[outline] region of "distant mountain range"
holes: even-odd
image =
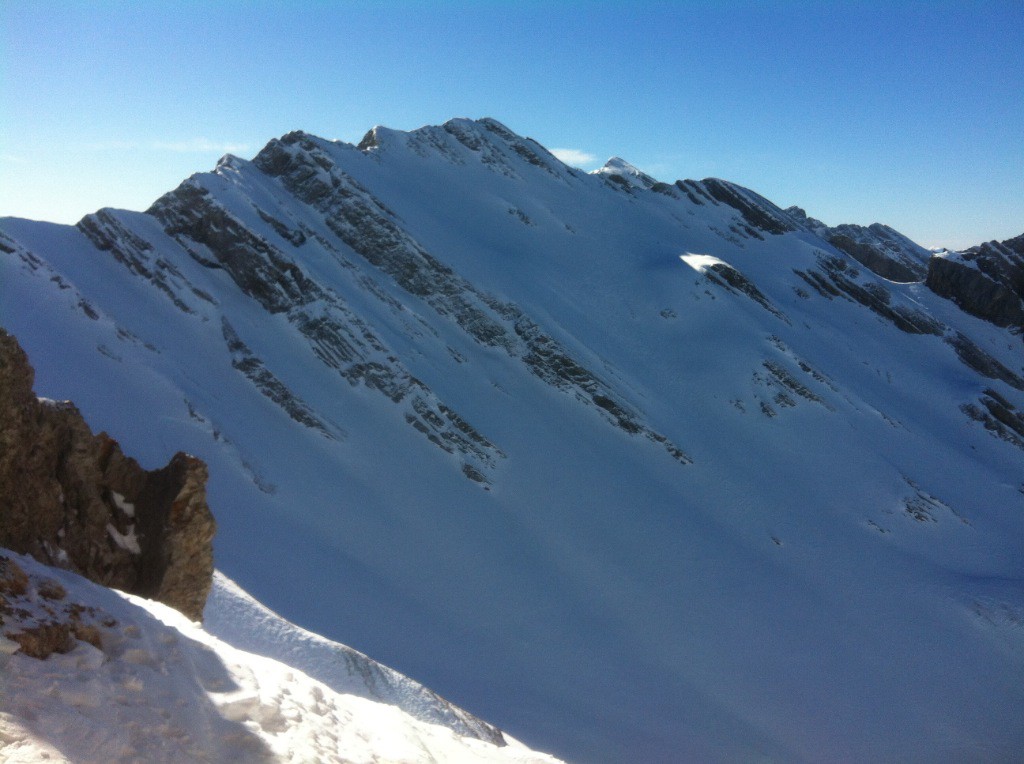
[[[295,131],[272,141],[249,162],[229,155],[139,212],[103,209],[72,226],[0,218],[0,324],[20,340],[35,367],[39,394],[73,399],[94,430],[106,430],[149,469],[185,449],[209,464],[208,500],[221,528],[214,545],[216,566],[284,617],[381,660],[535,747],[574,761],[1009,761],[1024,747],[1024,320],[1024,236],[956,252],[929,252],[885,224],[826,226],[797,207],[782,209],[754,192],[723,180],[659,182],[618,157],[588,175],[492,119],[459,119],[409,132],[374,127],[356,147]]]

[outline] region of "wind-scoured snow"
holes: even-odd
[[[271,142],[252,162],[232,157],[155,204],[153,214],[107,210],[79,227],[0,219],[0,323],[18,337],[36,368],[39,393],[74,400],[94,429],[105,429],[148,466],[184,448],[209,462],[218,568],[283,617],[382,661],[535,747],[578,761],[1010,761],[1024,748],[1024,418],[1024,367],[1019,336],[965,312],[924,285],[886,280],[757,193],[717,180],[654,184],[577,171],[494,120],[457,120],[407,133],[378,127],[356,147],[295,132]]]

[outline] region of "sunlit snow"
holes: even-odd
[[[14,651],[18,644],[0,637],[0,670],[4,679],[0,700],[0,759],[7,764],[47,761],[74,764],[141,761],[147,764],[299,762],[506,762],[556,764],[555,759],[527,749],[512,739],[504,747],[460,736],[443,726],[421,722],[396,705],[362,696],[316,681],[294,665],[295,654],[259,655],[241,650],[159,603],[105,589],[66,572],[44,567],[26,557],[12,556],[34,583],[57,580],[66,593],[58,601],[87,608],[102,625],[98,647],[80,640],[71,651],[41,660]],[[217,603],[229,606],[233,629],[241,634],[269,628],[298,641],[310,638],[299,629],[269,613],[227,580],[219,577]],[[5,624],[47,617],[45,609],[55,601],[35,598],[34,613],[22,612]]]
[[[317,154],[308,178],[320,195],[371,193],[382,216],[463,283],[431,292],[413,271],[394,277],[355,251],[338,235],[368,217],[300,202],[281,181],[240,158],[189,181],[296,272],[324,290],[300,309],[313,318],[351,312],[380,345],[373,362],[395,360],[498,450],[483,484],[467,478],[458,456],[429,441],[390,397],[331,368],[295,324],[296,304],[271,313],[213,262],[209,247],[171,237],[150,214],[107,211],[129,233],[122,242],[153,278],[95,246],[78,227],[0,219],[0,323],[18,337],[36,368],[38,393],[74,401],[94,430],[105,430],[150,469],[184,449],[209,463],[218,568],[283,617],[380,660],[537,748],[577,761],[1012,761],[1024,747],[1024,552],[1024,451],[966,412],[989,390],[1023,410],[1021,338],[964,313],[920,284],[896,284],[874,276],[807,229],[773,234],[755,228],[734,208],[679,185],[651,187],[570,169],[528,142],[509,143],[498,123],[455,120],[411,133],[379,129],[369,150],[302,136]],[[620,427],[584,388],[551,384],[530,370],[533,357],[515,345],[531,327],[506,306],[512,305],[643,424],[679,446],[693,461],[683,465],[659,443]],[[225,337],[225,322],[266,370],[324,423],[324,431],[300,424],[242,373]],[[481,342],[467,331],[467,304],[510,330],[507,344]],[[949,343],[961,334],[1010,374],[985,378]],[[860,290],[861,303],[824,281],[827,267]],[[919,334],[898,329],[892,317],[925,316]],[[264,701],[236,700],[242,714]]]
[[[729,265],[724,261],[712,255],[687,253],[679,256],[681,260],[695,270],[699,272],[703,272],[714,265]]]

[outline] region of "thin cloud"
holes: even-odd
[[[24,158],[13,154],[0,153],[0,162],[18,164],[23,164],[27,161]]]
[[[561,161],[569,165],[578,167],[593,164],[599,160],[595,155],[577,149],[567,148],[554,148],[549,151]]]

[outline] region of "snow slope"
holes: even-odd
[[[184,447],[209,462],[219,568],[283,617],[375,657],[537,747],[577,761],[780,760],[1007,761],[1024,748],[1024,417],[1024,381],[1020,337],[963,312],[919,282],[888,282],[825,240],[807,222],[746,189],[718,180],[659,183],[619,160],[592,176],[565,166],[538,145],[487,119],[459,120],[407,133],[375,127],[357,147],[295,132],[273,141],[251,162],[229,156],[156,202],[148,214],[105,209],[74,227],[0,219],[0,323],[18,337],[36,368],[39,394],[74,399],[94,429],[107,429],[148,467]]]
[[[70,573],[43,566],[27,557],[1,552],[28,574],[29,587],[23,596],[9,599],[16,612],[4,614],[4,633],[54,619],[51,612],[79,608],[98,630],[96,645],[80,639],[68,653],[54,653],[44,660],[0,650],[4,684],[0,699],[0,759],[11,764],[44,761],[105,764],[116,762],[423,762],[556,762],[513,741],[500,744],[460,735],[444,725],[423,722],[396,705],[367,697],[367,686],[346,676],[340,683],[312,678],[295,663],[316,653],[320,659],[339,659],[352,651],[309,634],[268,612],[225,577],[218,575],[209,617],[222,626],[203,628],[160,603],[106,589]],[[211,633],[225,629],[244,635],[267,633],[295,649],[253,653]],[[389,670],[363,658],[362,663],[386,674]]]

